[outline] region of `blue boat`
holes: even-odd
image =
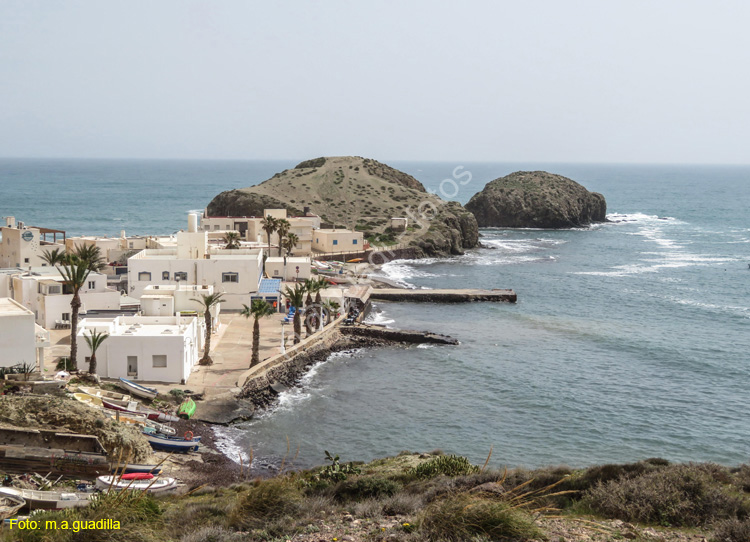
[[[150,399],[151,400],[157,397],[158,391],[155,389],[146,387],[129,380],[123,378],[119,378],[120,383],[120,387],[127,390],[132,394],[142,398]]]
[[[197,451],[201,437],[193,437],[191,433],[191,438],[169,436],[157,433],[150,433],[144,432],[142,433],[149,442],[154,450],[158,450],[174,452],[184,452]]]

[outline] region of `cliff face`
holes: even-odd
[[[265,208],[286,208],[290,215],[301,215],[305,206],[321,217],[324,223],[361,231],[377,245],[407,245],[415,247],[423,256],[461,254],[464,249],[476,247],[479,243],[478,227],[474,216],[456,202],[445,202],[435,195],[428,193],[418,180],[407,174],[375,160],[358,157],[322,157],[302,162],[292,169],[286,170],[255,186],[227,191],[216,196],[206,208],[210,216],[262,216]],[[390,231],[391,217],[406,217],[410,226],[404,233]]]
[[[480,227],[547,228],[567,228],[583,226],[593,223],[606,221],[606,202],[603,195],[589,191],[577,182],[562,176],[540,171],[533,172],[516,172],[488,183],[482,191],[474,195],[465,207],[473,213]]]

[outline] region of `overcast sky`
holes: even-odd
[[[533,1],[437,2],[433,0],[289,2],[159,0],[135,1],[67,1],[0,0],[0,157],[94,157],[280,159],[352,154],[387,160],[542,161],[585,162],[747,163],[750,119],[750,1]]]

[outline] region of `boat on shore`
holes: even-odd
[[[137,383],[123,378],[119,378],[119,386],[134,395],[143,398],[151,400],[157,397],[158,392],[156,389],[143,386]]]
[[[112,470],[112,474],[130,474],[141,473],[157,475],[162,474],[162,469],[159,465],[137,464],[126,464],[118,467],[113,465]]]
[[[130,395],[109,391],[91,387],[79,386],[78,391],[82,393],[102,399],[106,399],[111,402],[125,406],[133,401]]]
[[[0,495],[0,521],[13,516],[22,508],[26,505],[26,501],[22,497],[8,494]]]
[[[0,487],[0,496],[5,497],[9,496],[26,501],[22,508],[30,510],[60,510],[88,506],[91,494],[70,492],[33,490],[8,487]]]
[[[150,433],[144,432],[143,435],[149,442],[154,450],[168,451],[173,452],[184,453],[198,450],[201,437],[193,437],[192,433],[188,432],[184,437],[171,437],[166,435],[155,433]],[[189,440],[187,437],[188,433],[190,436]]]
[[[196,408],[196,405],[192,398],[186,398],[181,404],[178,410],[178,417],[187,420],[191,418],[195,412]]]
[[[131,480],[122,479],[118,476],[101,476],[96,479],[96,488],[104,491],[111,490],[119,491],[126,490],[144,491],[148,493],[155,494],[164,493],[173,490],[177,488],[177,480],[170,477],[140,480],[135,479]]]
[[[131,425],[137,425],[143,427],[148,427],[154,430],[171,436],[176,434],[176,430],[168,425],[152,420],[143,414],[137,415],[128,414],[124,412],[106,409],[104,412],[109,417],[117,421]]]
[[[141,415],[145,416],[150,420],[162,422],[175,422],[180,420],[177,416],[164,412],[143,408],[134,402],[127,407],[111,403],[105,399],[101,401],[105,408],[118,411],[123,412],[131,416],[137,416]]]

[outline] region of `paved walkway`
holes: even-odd
[[[214,395],[228,391],[236,387],[237,380],[250,366],[252,354],[252,335],[253,319],[244,317],[236,313],[222,313],[220,317],[221,325],[219,332],[212,337],[211,356],[214,362],[212,366],[197,366],[196,370],[192,373],[186,386],[171,386],[170,389],[178,387],[195,391],[204,391],[208,395]],[[261,361],[280,352],[281,332],[283,314],[275,314],[260,321],[261,336],[259,353]],[[291,325],[286,325],[285,334],[291,333]]]

